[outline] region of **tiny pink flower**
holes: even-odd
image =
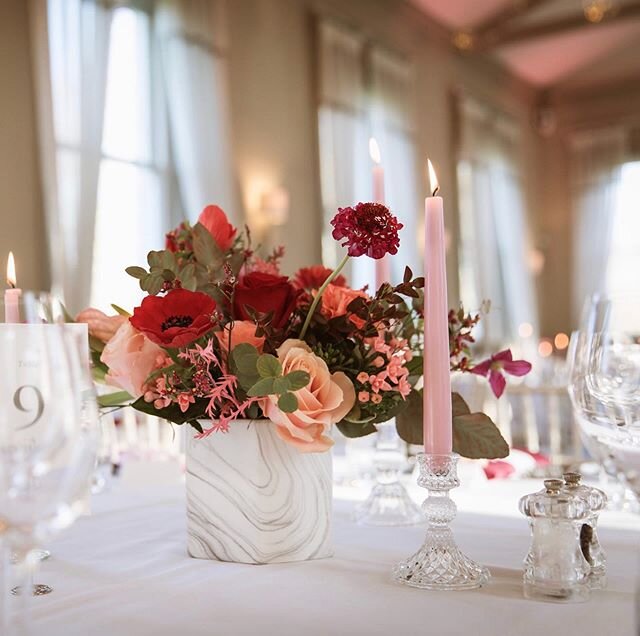
[[[489,378],[489,383],[495,396],[498,398],[502,395],[506,386],[506,381],[502,372],[515,376],[523,376],[527,374],[531,371],[532,365],[528,361],[522,360],[512,360],[512,350],[508,349],[493,355],[488,359],[473,367],[469,372]]]
[[[181,412],[186,412],[191,404],[195,402],[194,396],[189,393],[181,393],[177,399]]]
[[[358,394],[358,398],[359,402],[365,403],[369,401],[370,397],[370,396],[369,392],[365,391],[360,391]]]
[[[373,375],[369,376],[369,381],[371,385],[373,392],[377,394],[380,390],[389,391],[393,389],[386,380],[386,372],[382,372],[377,375]],[[372,400],[373,402],[373,395]]]
[[[371,395],[371,402],[374,404],[379,404],[382,400],[382,396],[374,393],[374,394]]]
[[[366,372],[362,371],[356,376],[356,380],[360,383],[363,384],[367,383],[369,380],[369,376]]]
[[[372,362],[373,367],[379,368],[383,367],[385,363],[385,361],[382,356],[377,356]]]

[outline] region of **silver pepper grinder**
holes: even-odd
[[[554,602],[581,602],[590,599],[591,588],[589,582],[591,567],[583,554],[580,544],[580,531],[592,511],[584,497],[568,493],[564,488],[564,481],[557,479],[546,479],[544,483],[545,489],[521,498],[519,504],[520,511],[529,518],[532,538],[529,551],[524,563],[524,597],[531,599]]]
[[[591,511],[580,532],[580,543],[582,552],[591,568],[590,580],[592,588],[599,589],[606,587],[606,557],[598,538],[597,529],[598,518],[600,513],[607,505],[607,495],[599,489],[585,485],[581,483],[581,474],[577,472],[567,472],[562,475],[565,482],[564,491],[570,494],[583,497],[587,502]]]

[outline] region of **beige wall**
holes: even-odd
[[[314,23],[318,15],[336,19],[406,57],[413,65],[416,79],[414,99],[417,116],[418,169],[423,177],[422,190],[427,191],[425,160],[428,155],[438,166],[443,195],[446,199],[447,225],[454,238],[458,235],[451,99],[454,92],[465,91],[510,113],[523,125],[523,154],[533,175],[537,155],[536,140],[529,124],[533,92],[491,64],[455,54],[445,34],[403,0],[234,0],[228,3],[231,40],[230,73],[236,164],[245,205],[251,199],[255,184],[261,180],[286,187],[291,192],[291,218],[285,227],[279,229],[279,237],[287,242],[289,254],[286,264],[289,269],[320,258],[321,205],[319,190],[316,127],[316,97]],[[458,300],[457,258],[455,249],[450,249],[448,263],[450,299],[453,304]],[[538,188],[528,180],[531,203]]]
[[[3,281],[7,255],[10,250],[14,251],[19,285],[24,288],[41,289],[48,287],[47,260],[37,157],[35,122],[27,8],[28,3],[23,0],[1,0],[0,5],[0,204],[1,208],[0,253],[0,270]]]
[[[261,192],[282,185],[290,192],[291,214],[287,224],[265,239],[265,244],[287,243],[286,271],[320,259],[321,209],[316,126],[315,21],[318,15],[335,18],[405,56],[413,65],[416,79],[414,96],[417,119],[418,168],[424,177],[423,188],[428,189],[422,163],[428,155],[439,165],[442,192],[446,199],[447,224],[454,238],[458,233],[455,180],[455,160],[451,100],[454,93],[465,92],[511,114],[520,124],[533,243],[545,251],[546,265],[538,284],[542,332],[547,335],[571,328],[571,224],[565,130],[576,124],[583,125],[624,117],[639,106],[640,94],[629,100],[628,85],[616,96],[616,89],[558,95],[561,129],[549,139],[540,139],[531,124],[536,94],[493,64],[454,53],[445,34],[402,0],[231,0],[227,3],[230,36],[229,57],[229,78],[237,188],[246,211],[251,213]],[[0,60],[0,200],[3,206],[0,240],[0,270],[10,248],[16,253],[20,283],[26,287],[41,287],[47,284],[44,227],[38,174],[26,1],[4,0],[0,1],[0,39],[3,54]],[[452,304],[458,299],[457,258],[454,248],[449,253],[449,285]]]

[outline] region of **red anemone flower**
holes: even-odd
[[[184,289],[176,289],[163,296],[148,296],[142,301],[141,306],[135,309],[130,321],[135,328],[146,335],[152,342],[167,348],[177,348],[186,346],[205,334],[213,328],[212,316],[216,307],[215,301],[205,293],[191,291]]]

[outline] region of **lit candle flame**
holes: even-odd
[[[6,276],[7,282],[11,288],[15,288],[17,283],[16,274],[15,262],[13,252],[9,252],[7,264]]]
[[[378,165],[381,163],[381,155],[378,143],[374,137],[369,138],[369,151],[371,159]]]
[[[429,158],[428,160],[428,168],[430,185],[432,193],[432,196],[436,196],[440,188],[438,180],[434,168]]]

